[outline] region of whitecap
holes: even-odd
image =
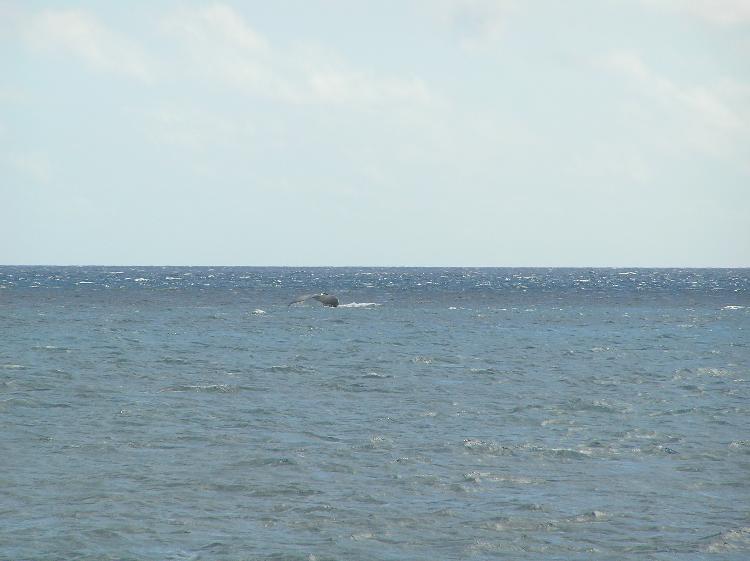
[[[357,302],[351,302],[353,303],[341,304],[337,307],[344,308],[361,308],[372,307],[382,305],[374,302],[365,302],[361,303]]]
[[[251,313],[254,315],[263,315],[267,312],[261,309],[256,309]]]
[[[472,471],[474,472],[465,473],[463,476],[465,480],[470,482],[479,483],[482,478],[490,476],[488,472],[484,472]]]
[[[382,379],[389,378],[393,377],[391,375],[375,372],[369,372],[367,373],[362,375],[362,378],[371,378]]]
[[[734,305],[728,305],[721,308],[724,310],[735,310],[744,309],[744,306]]]
[[[710,553],[715,553],[731,551],[746,550],[750,544],[750,527],[740,527],[725,531],[713,536],[708,537],[713,538],[710,543],[706,546],[706,551]]]
[[[429,357],[421,356],[421,355],[412,359],[412,362],[416,363],[431,364],[433,361],[433,359]]]
[[[515,484],[522,485],[526,485],[535,484],[539,482],[526,477],[518,476],[510,476],[494,475],[490,477],[490,480],[495,482]],[[535,510],[542,510],[541,509],[532,509]]]
[[[71,352],[69,348],[65,347],[61,347],[53,345],[37,345],[33,347],[31,347],[35,350],[58,351],[67,352]]]
[[[714,377],[719,377],[730,376],[734,373],[728,370],[723,368],[709,367],[697,368],[697,373],[700,375],[704,375]]]
[[[558,448],[540,448],[539,450],[543,452],[548,452],[557,457],[565,459],[572,459],[579,460],[588,458],[592,456],[592,452],[590,450],[586,449]]]
[[[236,388],[225,384],[207,384],[205,385],[179,385],[162,388],[159,392],[205,392],[228,393],[234,392]]]
[[[591,522],[600,520],[608,518],[607,513],[600,511],[596,510],[592,510],[592,511],[581,514],[574,517],[572,521],[579,522]]]
[[[492,441],[486,441],[478,439],[468,438],[463,440],[463,446],[469,450],[481,453],[487,453],[491,455],[504,454],[511,451],[509,448]]]
[[[365,448],[372,449],[386,448],[390,448],[392,444],[391,440],[385,436],[379,435],[372,435],[369,440],[369,441],[365,446]]]

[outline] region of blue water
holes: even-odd
[[[750,270],[132,268],[0,267],[0,560],[439,560],[446,559],[625,560],[749,559],[750,548]],[[343,306],[328,309],[313,301],[287,307],[293,297],[318,290],[336,294]]]

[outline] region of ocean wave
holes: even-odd
[[[741,527],[733,529],[708,537],[711,541],[705,548],[706,552],[711,553],[717,553],[741,550],[745,551],[750,550],[750,527]]]
[[[733,376],[735,374],[731,371],[723,368],[709,367],[703,367],[697,369],[697,374],[702,376],[719,377]]]
[[[0,285],[13,281],[0,313],[5,335],[0,353],[0,417],[3,421],[7,533],[14,536],[14,558],[29,559],[49,550],[61,558],[101,558],[104,535],[86,534],[92,547],[74,537],[83,504],[89,526],[119,532],[109,544],[149,532],[180,532],[178,549],[142,542],[133,554],[145,558],[236,558],[246,551],[283,559],[388,558],[636,559],[641,557],[745,559],[750,548],[750,526],[742,498],[750,452],[750,435],[745,432],[749,386],[746,359],[750,344],[741,337],[750,327],[750,276],[747,271],[641,271],[629,278],[614,271],[540,270],[524,295],[514,291],[513,270],[378,270],[356,280],[356,269],[226,269],[196,269],[124,268],[118,276],[113,267],[30,270],[0,268]],[[317,314],[286,314],[288,297],[313,286],[339,292],[345,310],[316,307]],[[704,292],[686,294],[687,279],[675,288],[664,276],[705,281]],[[25,290],[34,281],[61,290]],[[635,285],[646,278],[646,292],[635,295]],[[587,288],[589,297],[573,292],[574,284]],[[493,288],[474,289],[485,278]],[[300,540],[283,540],[291,530]]]
[[[586,449],[558,448],[538,447],[534,450],[543,454],[556,458],[578,460],[582,460],[591,458],[593,454],[590,450]]]
[[[28,407],[32,408],[45,406],[40,402],[34,399],[25,397],[11,397],[7,399],[0,400],[0,411],[4,410],[11,407]]]
[[[272,372],[297,373],[301,373],[309,371],[309,369],[302,365],[297,365],[282,364],[278,365],[273,365],[265,369]]]
[[[473,472],[463,473],[464,480],[468,482],[479,483],[483,481],[515,485],[530,485],[542,482],[526,477],[507,475],[500,475],[489,472],[471,471]]]
[[[32,347],[33,350],[39,350],[55,352],[61,352],[70,353],[71,349],[66,347],[62,347],[53,345],[37,345]]]
[[[370,439],[364,446],[364,448],[369,449],[377,449],[384,448],[389,449],[392,447],[393,443],[392,439],[389,438],[382,435],[371,435]]]
[[[393,378],[393,375],[380,373],[376,372],[369,372],[363,375],[360,377],[365,378],[384,379],[389,378]]]
[[[735,440],[728,445],[729,449],[735,450],[738,449],[747,449],[750,453],[750,440]]]
[[[206,385],[178,385],[166,387],[161,389],[160,392],[202,392],[225,393],[231,393],[236,392],[236,387],[224,384],[208,384]]]
[[[464,439],[463,444],[464,448],[477,453],[483,453],[491,455],[500,455],[507,454],[512,452],[511,448],[501,445],[496,442],[470,438]]]

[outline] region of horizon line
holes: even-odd
[[[374,268],[445,269],[750,269],[750,265],[386,265],[382,264],[370,265],[287,265],[205,264],[139,264],[93,263],[77,264],[73,263],[63,264],[39,263],[0,263],[0,267],[108,267],[181,268],[281,268],[286,269],[355,268],[370,269]]]

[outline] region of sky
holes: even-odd
[[[387,0],[294,0],[233,2],[0,0],[0,264],[137,265],[726,267],[750,266],[750,0]]]

